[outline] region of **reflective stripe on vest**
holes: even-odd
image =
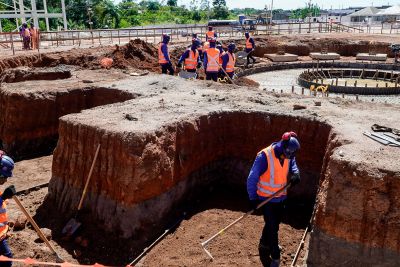
[[[8,219],[6,207],[6,201],[2,201],[2,204],[0,208],[0,237],[5,234],[7,233],[8,229]]]
[[[159,44],[158,53],[158,60],[159,64],[164,64],[168,63],[168,62],[165,57],[164,54],[161,49],[163,45],[167,45],[163,43],[161,43]],[[168,52],[168,56],[169,58],[169,54]]]
[[[208,31],[206,34],[207,38],[209,39],[215,37],[215,35],[214,31]]]
[[[200,53],[196,50],[195,54],[192,49],[188,49],[189,51],[189,55],[185,60],[185,68],[191,70],[195,69],[198,61],[199,54]]]
[[[206,71],[209,72],[218,72],[219,68],[218,64],[219,58],[220,53],[218,49],[214,48],[209,48],[207,51],[207,66]]]
[[[246,39],[246,48],[251,49],[253,48],[253,44],[250,42],[250,38]]]
[[[227,53],[229,57],[228,64],[227,62],[226,68],[226,72],[229,73],[234,72],[234,68],[236,59],[234,54],[232,54],[229,52],[227,52]]]
[[[269,197],[282,188],[287,184],[287,178],[289,170],[289,159],[284,159],[283,167],[280,163],[279,159],[275,155],[274,149],[270,146],[267,148],[262,150],[260,153],[265,153],[267,159],[268,167],[266,171],[259,177],[259,181],[257,185],[257,195],[264,197]],[[282,193],[274,197],[279,197],[288,194],[285,189]]]

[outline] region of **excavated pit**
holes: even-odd
[[[52,179],[49,188],[49,199],[57,204],[57,209],[67,214],[74,210],[78,202],[97,144],[102,145],[84,206],[87,213],[87,223],[113,233],[140,251],[162,232],[191,202],[211,187],[218,187],[218,183],[244,186],[249,169],[257,152],[288,130],[298,131],[303,147],[297,158],[302,172],[303,184],[293,191],[290,198],[296,203],[313,201],[320,182],[316,205],[317,211],[308,249],[308,265],[313,266],[364,266],[370,262],[388,261],[389,266],[399,263],[399,248],[396,241],[399,234],[397,223],[400,216],[395,207],[400,207],[400,200],[395,196],[400,183],[399,170],[396,163],[400,156],[394,147],[382,147],[361,134],[374,122],[399,128],[397,106],[376,104],[372,106],[339,99],[321,99],[322,106],[314,106],[312,98],[297,96],[272,96],[254,89],[232,88],[212,83],[188,82],[172,77],[150,75],[145,78],[131,78],[117,82],[115,88],[126,88],[137,93],[147,90],[148,96],[61,117],[59,130],[60,138],[54,154]],[[174,258],[172,265],[201,265],[207,263],[207,257],[198,244],[226,225],[225,219],[199,225],[190,232],[190,238],[173,242],[174,251],[168,250],[169,255],[161,253],[162,247],[156,250],[164,257]],[[246,235],[239,234],[227,238],[232,249],[240,250],[239,244],[246,244]],[[252,251],[250,247],[245,254],[235,259],[234,265],[247,266]],[[345,254],[351,265],[347,265],[332,248],[344,244],[347,250]],[[222,258],[215,265],[227,260],[224,247],[218,243],[211,249]],[[306,110],[299,111],[289,108],[298,103],[306,104]],[[384,161],[376,161],[376,150]],[[179,247],[192,248],[186,253]],[[148,258],[150,267],[157,264]],[[379,208],[373,203],[380,203],[385,208]]]
[[[296,228],[300,225],[304,228],[311,215],[312,206],[314,202],[329,133],[330,126],[316,121],[259,112],[219,112],[163,126],[154,132],[137,133],[134,127],[130,133],[114,133],[78,124],[71,124],[63,119],[60,128],[61,138],[54,155],[55,168],[49,194],[56,201],[61,212],[66,213],[75,207],[81,191],[82,173],[87,173],[87,166],[82,166],[77,159],[81,157],[92,158],[92,149],[98,141],[105,147],[100,153],[97,166],[94,170],[88,204],[91,218],[104,223],[107,230],[137,241],[136,248],[143,248],[160,233],[159,229],[164,229],[184,211],[192,214],[197,200],[201,202],[207,201],[205,195],[219,188],[236,188],[241,202],[248,204],[245,189],[246,179],[257,151],[276,140],[282,131],[293,129],[300,132],[303,146],[309,146],[311,150],[302,150],[298,156],[298,163],[302,170],[303,183],[289,192],[289,202],[305,213],[296,216],[302,218],[297,221]],[[235,208],[225,203],[215,203],[220,209]],[[73,156],[69,159],[74,163],[74,170],[69,169],[66,158]],[[72,178],[64,181],[59,178],[66,175]],[[242,206],[240,211],[244,211],[249,206]],[[241,121],[242,127],[237,127],[237,121]],[[316,138],[320,139],[318,143],[313,142]],[[75,148],[69,144],[78,144]],[[295,251],[287,251],[289,255]],[[202,234],[212,234],[206,231]],[[113,147],[112,151],[106,147]]]
[[[102,82],[115,80],[127,76],[123,73],[100,70],[82,70],[69,66],[59,66],[57,71],[47,71],[34,69],[29,71],[19,69],[6,72],[4,77],[7,82],[3,84],[0,90],[0,111],[2,115],[0,121],[1,126],[0,133],[1,147],[16,159],[30,158],[35,156],[48,154],[52,152],[56,144],[58,136],[58,120],[61,116],[98,106],[114,103],[136,98],[137,95],[114,89],[112,85],[102,86]]]
[[[39,210],[38,215],[45,219],[53,202],[58,206],[52,212],[56,218],[62,210],[66,218],[76,208],[97,144],[101,143],[101,152],[92,177],[83,217],[87,232],[95,242],[79,262],[88,263],[100,262],[115,265],[125,265],[157,236],[185,210],[194,218],[209,216],[214,220],[199,225],[185,221],[179,231],[190,227],[189,238],[181,240],[167,239],[173,249],[168,249],[168,243],[161,243],[152,256],[145,259],[145,266],[159,266],[160,262],[166,261],[166,265],[192,266],[213,265],[253,266],[258,264],[254,256],[259,231],[252,234],[234,229],[232,236],[210,247],[219,260],[211,264],[198,244],[226,225],[227,221],[235,218],[223,218],[224,212],[197,214],[193,203],[206,201],[203,195],[227,187],[239,188],[240,202],[247,202],[243,186],[256,152],[288,130],[296,130],[301,137],[302,149],[298,157],[304,183],[289,194],[293,205],[313,203],[316,195],[316,214],[310,240],[306,245],[308,253],[307,261],[309,266],[364,266],[373,265],[396,266],[400,265],[399,224],[400,218],[398,193],[400,189],[399,153],[394,147],[383,147],[361,135],[373,122],[400,128],[398,106],[365,104],[335,99],[321,99],[322,107],[315,107],[313,98],[282,95],[273,96],[258,90],[200,82],[187,82],[174,78],[150,74],[146,77],[130,77],[129,72],[146,73],[140,70],[160,71],[154,60],[155,47],[136,41],[127,46],[58,53],[0,60],[0,73],[9,67],[26,66],[46,67],[70,64],[94,70],[71,69],[71,78],[43,81],[27,78],[19,81],[3,83],[0,96],[2,117],[0,137],[4,148],[15,157],[22,158],[51,151],[60,134],[54,156],[52,180],[49,189],[49,196]],[[114,66],[127,71],[100,70],[99,60],[105,56],[114,58]],[[318,44],[302,41],[296,47],[302,51],[321,49],[329,42],[329,38]],[[218,206],[213,203],[205,207],[228,209],[240,217],[248,207],[235,207],[222,202]],[[359,44],[361,50],[373,46],[387,49],[387,43],[371,44]],[[335,49],[354,50],[342,40]],[[307,108],[302,111],[293,111],[293,104],[302,104]],[[304,207],[305,215],[299,219],[306,221],[310,218],[310,210]],[[228,255],[226,247],[238,253]],[[292,251],[285,251],[287,257],[291,257]],[[259,52],[267,47],[260,45]]]

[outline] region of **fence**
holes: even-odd
[[[111,29],[89,30],[73,30],[67,31],[45,32],[40,32],[40,50],[47,49],[58,50],[69,49],[72,47],[85,47],[115,44],[123,44],[128,42],[129,40],[138,38],[149,42],[158,43],[161,39],[161,34],[166,33],[171,36],[171,42],[186,42],[190,40],[193,33],[197,33],[200,38],[204,39],[207,29],[206,25],[188,25],[183,26],[155,27],[144,27],[128,29]],[[272,25],[256,25],[252,28],[246,25],[247,28],[239,27],[213,27],[216,31],[221,39],[229,39],[243,37],[244,31],[249,30],[255,35],[268,35],[320,33],[345,32],[350,32],[357,33],[369,30],[362,27],[353,27],[344,25],[339,23],[319,22],[312,22],[310,23],[283,23]],[[22,49],[22,43],[21,38],[18,33],[0,33],[0,55],[14,55],[18,52],[31,53]],[[382,26],[381,33],[388,30]],[[391,29],[390,33],[397,33],[398,31]]]

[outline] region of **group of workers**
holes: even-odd
[[[37,27],[36,28],[32,22],[30,25],[30,27],[28,27],[27,23],[23,23],[20,29],[20,35],[22,39],[23,45],[23,49],[26,50],[33,50],[38,49],[39,45],[39,31]]]
[[[192,44],[184,51],[179,60],[177,66],[179,68],[183,68],[188,72],[196,73],[199,68],[204,67],[206,76],[206,80],[218,81],[218,78],[222,78],[226,76],[230,78],[234,78],[236,58],[235,53],[236,45],[233,43],[229,43],[227,47],[227,51],[224,51],[222,44],[217,41],[217,34],[210,25],[205,36],[205,42],[202,43],[196,34],[192,34]],[[163,74],[167,74],[174,75],[175,72],[168,51],[168,44],[170,41],[170,35],[164,34],[158,49],[158,60]],[[255,64],[255,60],[252,54],[255,48],[255,43],[248,32],[245,32],[246,44],[245,51],[247,54],[247,67],[250,63],[250,58]]]

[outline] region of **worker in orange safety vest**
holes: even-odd
[[[266,148],[262,149],[257,155],[249,174],[247,181],[247,189],[249,197],[253,207],[256,208],[262,202],[283,188],[289,183],[293,186],[300,182],[300,174],[296,163],[295,154],[301,148],[296,133],[292,132],[285,132],[279,142],[275,142]],[[259,254],[261,259],[268,258],[268,263],[263,266],[279,267],[280,261],[280,249],[278,243],[278,231],[284,209],[284,205],[287,195],[286,189],[279,194],[274,196],[271,201],[262,206],[265,223],[260,240],[259,247]]]
[[[191,72],[196,72],[196,68],[201,68],[201,64],[200,55],[198,49],[199,45],[200,47],[200,42],[196,39],[194,39],[193,38],[191,47],[186,50],[181,56],[178,62],[177,67],[182,68],[182,64],[184,61],[185,69],[186,71]]]
[[[248,67],[250,63],[250,58],[252,59],[253,63],[253,65],[256,61],[252,54],[254,54],[253,53],[255,49],[255,43],[253,38],[251,37],[250,36],[249,32],[246,32],[245,34],[246,40],[245,51],[247,54],[247,62],[246,67]]]
[[[228,46],[228,51],[224,53],[224,54],[222,57],[222,67],[231,79],[232,77],[233,79],[234,74],[236,59],[234,52],[236,48],[236,46],[234,43],[230,43]]]
[[[15,187],[12,185],[5,189],[3,193],[0,194],[0,255],[5,256],[12,259],[12,253],[8,245],[7,239],[8,235],[7,233],[9,229],[8,222],[8,217],[6,208],[6,204],[7,200],[13,197],[16,192]],[[2,185],[6,182],[8,178],[12,176],[12,172],[14,168],[14,161],[8,156],[6,156],[4,152],[0,150],[0,184]],[[1,262],[0,265],[2,267],[8,267],[12,266],[11,260],[6,262]]]
[[[219,63],[220,56],[220,52],[216,47],[216,42],[214,38],[209,39],[210,47],[204,52],[203,53],[203,58],[204,62],[203,62],[206,75],[206,80],[212,80],[216,82],[218,81]]]
[[[170,60],[168,49],[168,44],[170,40],[170,36],[166,34],[163,34],[162,38],[162,42],[159,44],[158,51],[158,61],[161,67],[162,73],[166,75],[168,70],[170,75],[174,75],[174,69]]]
[[[210,26],[209,25],[208,30],[206,33],[206,41],[210,41],[211,38],[212,40],[212,38],[216,40],[217,36],[217,35],[213,29],[213,28],[214,27]]]

